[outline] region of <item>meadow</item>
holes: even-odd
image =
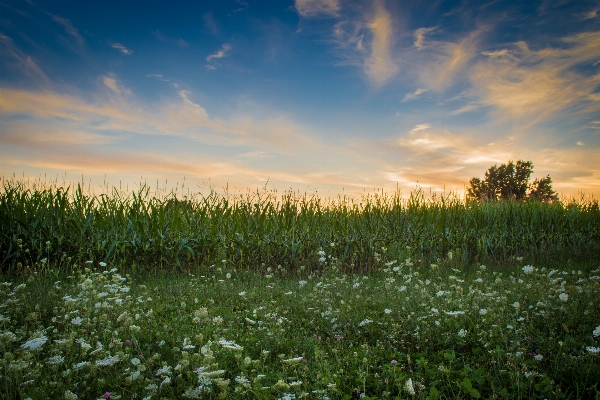
[[[240,195],[212,192],[179,198],[174,194],[153,197],[148,186],[128,195],[115,190],[111,195],[86,194],[82,187],[68,188],[5,179],[0,205],[2,278],[0,286],[0,397],[10,399],[97,399],[246,398],[251,399],[508,398],[600,398],[600,212],[597,202],[585,200],[551,203],[473,203],[451,195],[427,198],[418,190],[405,199],[399,194],[370,194],[357,201],[341,197],[328,201],[307,195],[261,191]]]

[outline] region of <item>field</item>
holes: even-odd
[[[214,192],[184,198],[151,196],[148,187],[132,194],[90,195],[79,186],[73,190],[56,186],[33,185],[5,180],[0,204],[2,279],[0,290],[0,397],[10,399],[64,398],[68,399],[255,398],[259,399],[442,398],[600,398],[600,212],[597,202],[584,200],[555,203],[469,203],[452,196],[426,199],[421,191],[404,200],[399,194],[371,194],[356,202],[345,198],[325,201],[315,196],[261,191],[236,196]]]

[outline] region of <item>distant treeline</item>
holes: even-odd
[[[455,260],[467,263],[501,263],[511,258],[587,252],[597,252],[600,241],[600,210],[596,201],[550,202],[528,201],[479,202],[460,199],[456,196],[426,198],[421,191],[414,191],[407,200],[398,193],[367,195],[359,203],[343,197],[326,203],[316,196],[301,195],[290,192],[283,195],[265,191],[233,197],[213,191],[206,195],[180,199],[173,195],[160,199],[150,196],[146,186],[126,197],[115,190],[113,195],[89,195],[79,186],[73,189],[60,187],[33,188],[17,180],[4,180],[0,201],[0,258],[3,273],[17,273],[30,269],[41,270],[58,269],[67,271],[85,265],[86,261],[105,262],[124,271],[180,271],[215,265],[241,269],[258,269],[279,266],[290,271],[304,266],[308,269],[321,268],[322,249],[327,263],[336,258],[348,270],[365,271],[374,267],[376,259],[409,257],[435,263],[452,252]]]

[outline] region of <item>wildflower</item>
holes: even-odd
[[[485,309],[480,309],[479,312],[480,315],[484,315],[486,314],[488,310],[484,308]]]
[[[395,365],[399,362],[395,359],[393,359],[392,361],[391,359],[391,364],[394,365]]]
[[[79,399],[78,395],[74,393],[69,390],[66,390],[64,394],[64,399],[67,400],[75,400]]]
[[[282,360],[283,363],[288,364],[295,364],[301,362],[303,359],[303,357],[299,356],[301,357],[290,358],[292,359],[286,359]]]
[[[567,302],[569,297],[568,294],[563,292],[559,295],[559,299],[563,302]]]
[[[250,381],[244,376],[236,376],[235,381],[237,383],[242,385],[243,387],[248,388],[250,387]]]
[[[462,338],[466,337],[467,335],[467,331],[465,329],[461,329],[458,333],[458,336]]]
[[[83,320],[84,319],[78,316],[74,318],[71,321],[72,324],[75,325],[81,325],[81,324]]]
[[[589,346],[585,348],[587,351],[593,354],[597,354],[600,353],[600,348],[591,346]]]
[[[535,356],[534,354],[534,359],[537,361],[541,361],[543,358],[544,357],[540,354],[536,354]]]
[[[47,342],[48,338],[44,336],[36,338],[35,338],[28,341],[22,345],[20,347],[24,349],[35,350],[39,349],[40,348]]]
[[[57,356],[50,357],[46,363],[50,365],[57,365],[61,364],[64,360],[64,357],[59,355],[55,355]]]
[[[405,385],[405,390],[411,395],[415,395],[415,392],[412,380],[410,377],[406,382]]]
[[[406,290],[407,288],[407,287],[403,285],[404,286],[399,287],[398,290],[400,292],[402,292]]]
[[[530,265],[527,265],[522,268],[522,269],[525,274],[530,274],[534,271],[534,267]]]
[[[384,311],[385,314],[389,314],[393,311],[391,310],[386,308]]]
[[[360,325],[361,327],[368,324],[373,322],[373,321],[367,318],[368,319],[365,319],[359,323],[359,327]]]
[[[108,265],[104,262],[99,262],[99,264],[101,267],[105,267]]]
[[[600,337],[600,326],[598,326],[594,329],[593,333],[592,333],[594,337]]]
[[[301,287],[305,285],[306,285],[307,281],[306,280],[303,280],[299,281],[300,288]]]
[[[86,361],[84,361],[73,365],[73,370],[79,370],[89,365],[91,365],[90,362]]]
[[[512,305],[514,308],[518,310],[520,307],[520,303],[518,302],[514,302]]]
[[[117,355],[115,356],[110,356],[104,359],[96,361],[96,365],[101,367],[106,366],[111,366],[121,361],[120,357]]]
[[[111,395],[111,393],[109,392],[105,392],[103,396],[106,399],[110,399]]]
[[[463,311],[445,311],[446,314],[452,316],[462,315],[466,313]]]

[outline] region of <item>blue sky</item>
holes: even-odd
[[[534,162],[534,177],[552,176],[555,189],[563,196],[600,195],[600,1],[381,1],[307,0],[285,1],[0,1],[0,174],[4,176],[45,177],[87,182],[134,187],[141,179],[173,187],[185,180],[187,186],[205,185],[242,191],[264,186],[318,193],[324,196],[357,195],[377,189],[410,191],[419,185],[427,191],[454,190],[461,194],[472,176],[482,176],[491,165],[522,159]]]

